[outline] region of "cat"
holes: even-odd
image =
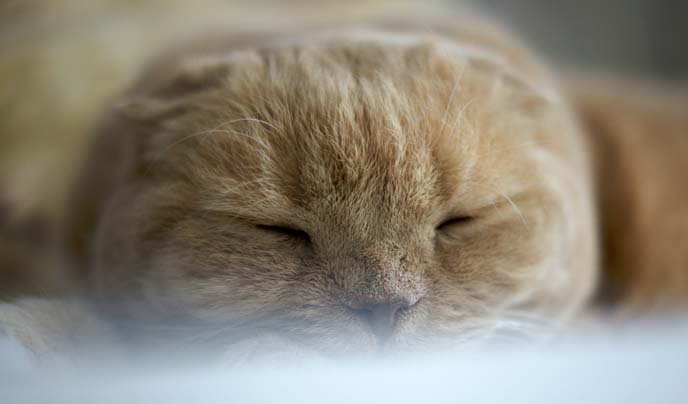
[[[504,338],[515,338],[555,327],[579,310],[592,293],[596,276],[596,238],[592,192],[584,139],[572,114],[546,70],[525,51],[494,32],[457,22],[435,24],[430,32],[411,22],[389,22],[337,29],[269,35],[218,48],[216,43],[170,56],[151,68],[107,116],[73,197],[68,231],[69,251],[101,308],[126,326],[127,333],[151,335],[156,328],[175,335],[213,330],[207,339],[241,342],[258,338],[330,353],[384,351]]]
[[[635,264],[619,259],[625,251],[608,247],[644,228],[606,226],[627,216],[617,206],[615,183],[626,174],[608,167],[606,140],[623,140],[625,131],[603,123],[615,120],[602,96],[560,80],[510,34],[481,20],[394,20],[321,29],[238,35],[184,48],[158,60],[108,111],[71,196],[64,233],[69,266],[75,269],[95,310],[79,317],[96,320],[128,344],[170,344],[177,347],[212,346],[231,362],[261,356],[372,353],[539,338],[557,331],[597,300],[611,299],[621,307],[630,281],[619,275]],[[39,339],[33,346],[48,346],[53,337],[36,320]],[[686,220],[672,215],[676,235],[686,237]],[[659,273],[684,273],[678,259]],[[679,136],[665,146],[679,152],[686,142]],[[677,199],[675,212],[686,212],[686,199]],[[661,240],[643,237],[648,252]],[[686,275],[675,275],[676,287],[685,285]],[[639,149],[624,150],[634,162]],[[16,314],[22,303],[3,308]]]

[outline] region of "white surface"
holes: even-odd
[[[382,362],[354,362],[326,365],[277,366],[236,370],[220,370],[211,367],[168,365],[156,369],[149,366],[109,366],[107,361],[78,366],[56,365],[35,368],[19,346],[6,339],[0,342],[0,404],[41,403],[167,403],[511,403],[577,403],[663,403],[688,403],[688,328],[675,326],[669,329],[655,330],[654,334],[638,333],[571,340],[566,343],[542,348],[503,349],[469,353],[440,353],[422,356],[410,356]]]

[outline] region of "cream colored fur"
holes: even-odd
[[[175,55],[155,65],[109,114],[74,195],[68,230],[71,253],[102,309],[126,324],[131,335],[159,338],[154,329],[196,340],[228,343],[264,333],[315,350],[332,353],[426,347],[541,334],[577,312],[593,290],[595,276],[595,231],[583,138],[556,88],[537,63],[491,32],[458,23],[436,25],[434,31],[420,30],[409,22],[370,24],[367,31],[346,29],[325,33],[298,34],[294,39],[249,38],[234,48]],[[363,302],[384,302],[392,299],[408,302],[388,339],[380,340],[352,308]],[[265,230],[264,225],[295,228],[308,234],[308,240]],[[440,227],[443,222],[466,215],[473,220]]]
[[[452,20],[416,22],[396,19],[320,29],[229,36],[176,51],[158,60],[106,114],[71,198],[64,232],[70,268],[77,272],[91,305],[82,307],[111,328],[113,338],[136,347],[152,340],[180,348],[211,347],[232,362],[258,356],[295,356],[405,350],[541,337],[567,323],[590,304],[601,269],[598,264],[598,214],[594,178],[599,178],[596,137],[584,136],[588,123],[583,107],[596,98],[575,98],[576,108],[540,62],[507,34],[483,22]],[[38,353],[64,350],[65,325],[74,322],[69,314],[54,316],[55,306],[31,301],[0,307],[0,323]],[[356,307],[386,301],[404,301],[389,335],[382,339]],[[275,231],[274,225],[302,232]]]

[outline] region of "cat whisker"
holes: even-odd
[[[218,134],[232,134],[241,136],[252,141],[258,142],[264,147],[268,146],[262,139],[256,136],[251,136],[245,133],[232,129],[224,129],[226,127],[239,122],[252,122],[259,123],[279,132],[280,130],[278,127],[266,121],[256,118],[246,117],[248,118],[240,118],[221,123],[212,128],[193,133],[183,137],[166,146],[163,150],[154,157],[152,163],[146,170],[147,173],[151,166],[159,161],[174,148],[192,139],[199,137]]]
[[[443,115],[442,122],[442,126],[440,130],[440,133],[444,133],[444,128],[445,130],[447,122],[447,118],[453,102],[455,94],[459,86],[459,79],[457,78],[454,82],[453,87],[450,94],[445,111]]]
[[[163,148],[162,150],[153,157],[151,162],[144,171],[144,175],[148,173],[160,160],[174,148],[196,137],[202,136],[211,133],[215,133],[221,128],[226,125],[226,123],[222,123],[213,128],[204,130],[190,134],[177,140]]]
[[[462,121],[466,110],[474,103],[476,99],[474,98],[469,100],[461,107],[461,108],[458,112],[451,127],[451,129],[449,133],[453,133],[457,130],[457,126],[460,121]]]
[[[244,117],[246,118],[241,118],[232,120],[226,123],[230,124],[242,122],[251,122],[258,123],[262,125],[264,125],[278,132],[281,132],[281,129],[273,124],[270,123],[264,120],[252,117]]]
[[[520,219],[526,228],[527,229],[531,228],[525,216],[521,210],[511,197],[510,197],[504,192],[496,186],[488,184],[482,184],[474,183],[475,186],[481,186],[489,189],[496,193],[509,203],[512,208],[518,215]],[[489,204],[496,208],[498,201],[494,201]]]

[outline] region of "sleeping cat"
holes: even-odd
[[[155,65],[108,115],[74,196],[69,233],[71,252],[103,310],[127,325],[127,332],[148,334],[158,327],[168,333],[219,332],[228,342],[256,336],[327,352],[370,351],[517,336],[557,324],[576,312],[590,295],[595,279],[595,235],[591,192],[584,141],[570,111],[543,69],[526,53],[491,33],[460,24],[438,24],[431,32],[400,22],[359,27],[250,38],[206,51],[180,52]]]
[[[271,352],[365,353],[429,348],[544,336],[569,320],[589,303],[600,276],[592,156],[597,156],[567,99],[547,69],[509,36],[486,24],[463,21],[417,23],[397,20],[336,28],[240,35],[191,47],[161,58],[108,112],[71,199],[66,231],[67,253],[98,313],[126,341],[170,341],[174,344],[215,346],[231,360]]]

